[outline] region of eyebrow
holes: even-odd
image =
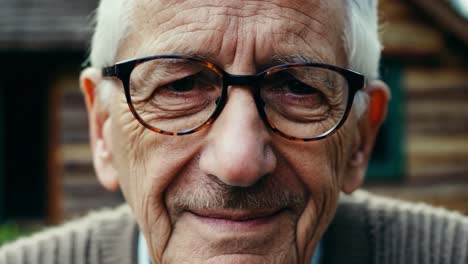
[[[257,70],[263,70],[275,66],[282,64],[309,63],[327,63],[317,56],[303,54],[281,55],[275,54],[265,63],[257,64]],[[204,53],[200,52],[188,51],[173,54],[179,54],[192,57],[203,60],[209,61],[223,68],[221,63],[212,53],[208,52]]]
[[[302,54],[296,54],[294,55],[274,55],[271,60],[272,65],[273,64],[280,64],[299,63],[325,63],[322,60],[315,56],[313,56]]]

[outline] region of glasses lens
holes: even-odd
[[[277,71],[266,76],[264,81],[264,85],[261,91],[261,95],[264,102],[264,110],[269,122],[284,134],[299,138],[309,138],[319,136],[327,133],[335,128],[344,116],[348,97],[348,88],[346,79],[340,74],[331,70],[315,67],[307,67],[303,66],[284,69]]]
[[[156,59],[136,65],[130,76],[130,92],[131,102],[138,116],[149,126],[169,132],[180,132],[196,128],[206,122],[214,112],[216,108],[216,100],[221,96],[222,88],[222,79],[216,72],[207,67],[203,64],[183,59]]]

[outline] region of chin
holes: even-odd
[[[292,264],[297,262],[293,256],[285,257],[287,256],[263,256],[248,254],[232,254],[228,255],[223,255],[214,257],[199,263],[220,264]]]
[[[167,257],[163,263],[214,263],[218,264],[225,263],[233,264],[237,263],[242,264],[280,264],[297,263],[297,255],[295,235],[295,223],[290,215],[286,213],[282,213],[260,220],[244,220],[240,221],[213,219],[198,216],[188,212],[187,214],[180,218],[173,231],[165,252]]]

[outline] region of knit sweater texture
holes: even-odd
[[[337,263],[356,264],[374,263],[379,264],[468,264],[468,218],[458,213],[432,207],[422,204],[414,204],[376,196],[363,191],[357,191],[353,195],[341,197],[335,217],[323,238],[324,263],[339,264]],[[120,264],[137,263],[137,243],[138,229],[129,207],[125,205],[115,209],[95,212],[83,218],[58,227],[47,230],[27,238],[23,238],[0,248],[0,264],[7,264]]]

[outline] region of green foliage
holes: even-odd
[[[0,227],[0,246],[8,242],[10,242],[22,236],[28,235],[38,229],[37,227],[33,227],[29,226],[25,227],[22,227],[17,224],[1,224]]]

